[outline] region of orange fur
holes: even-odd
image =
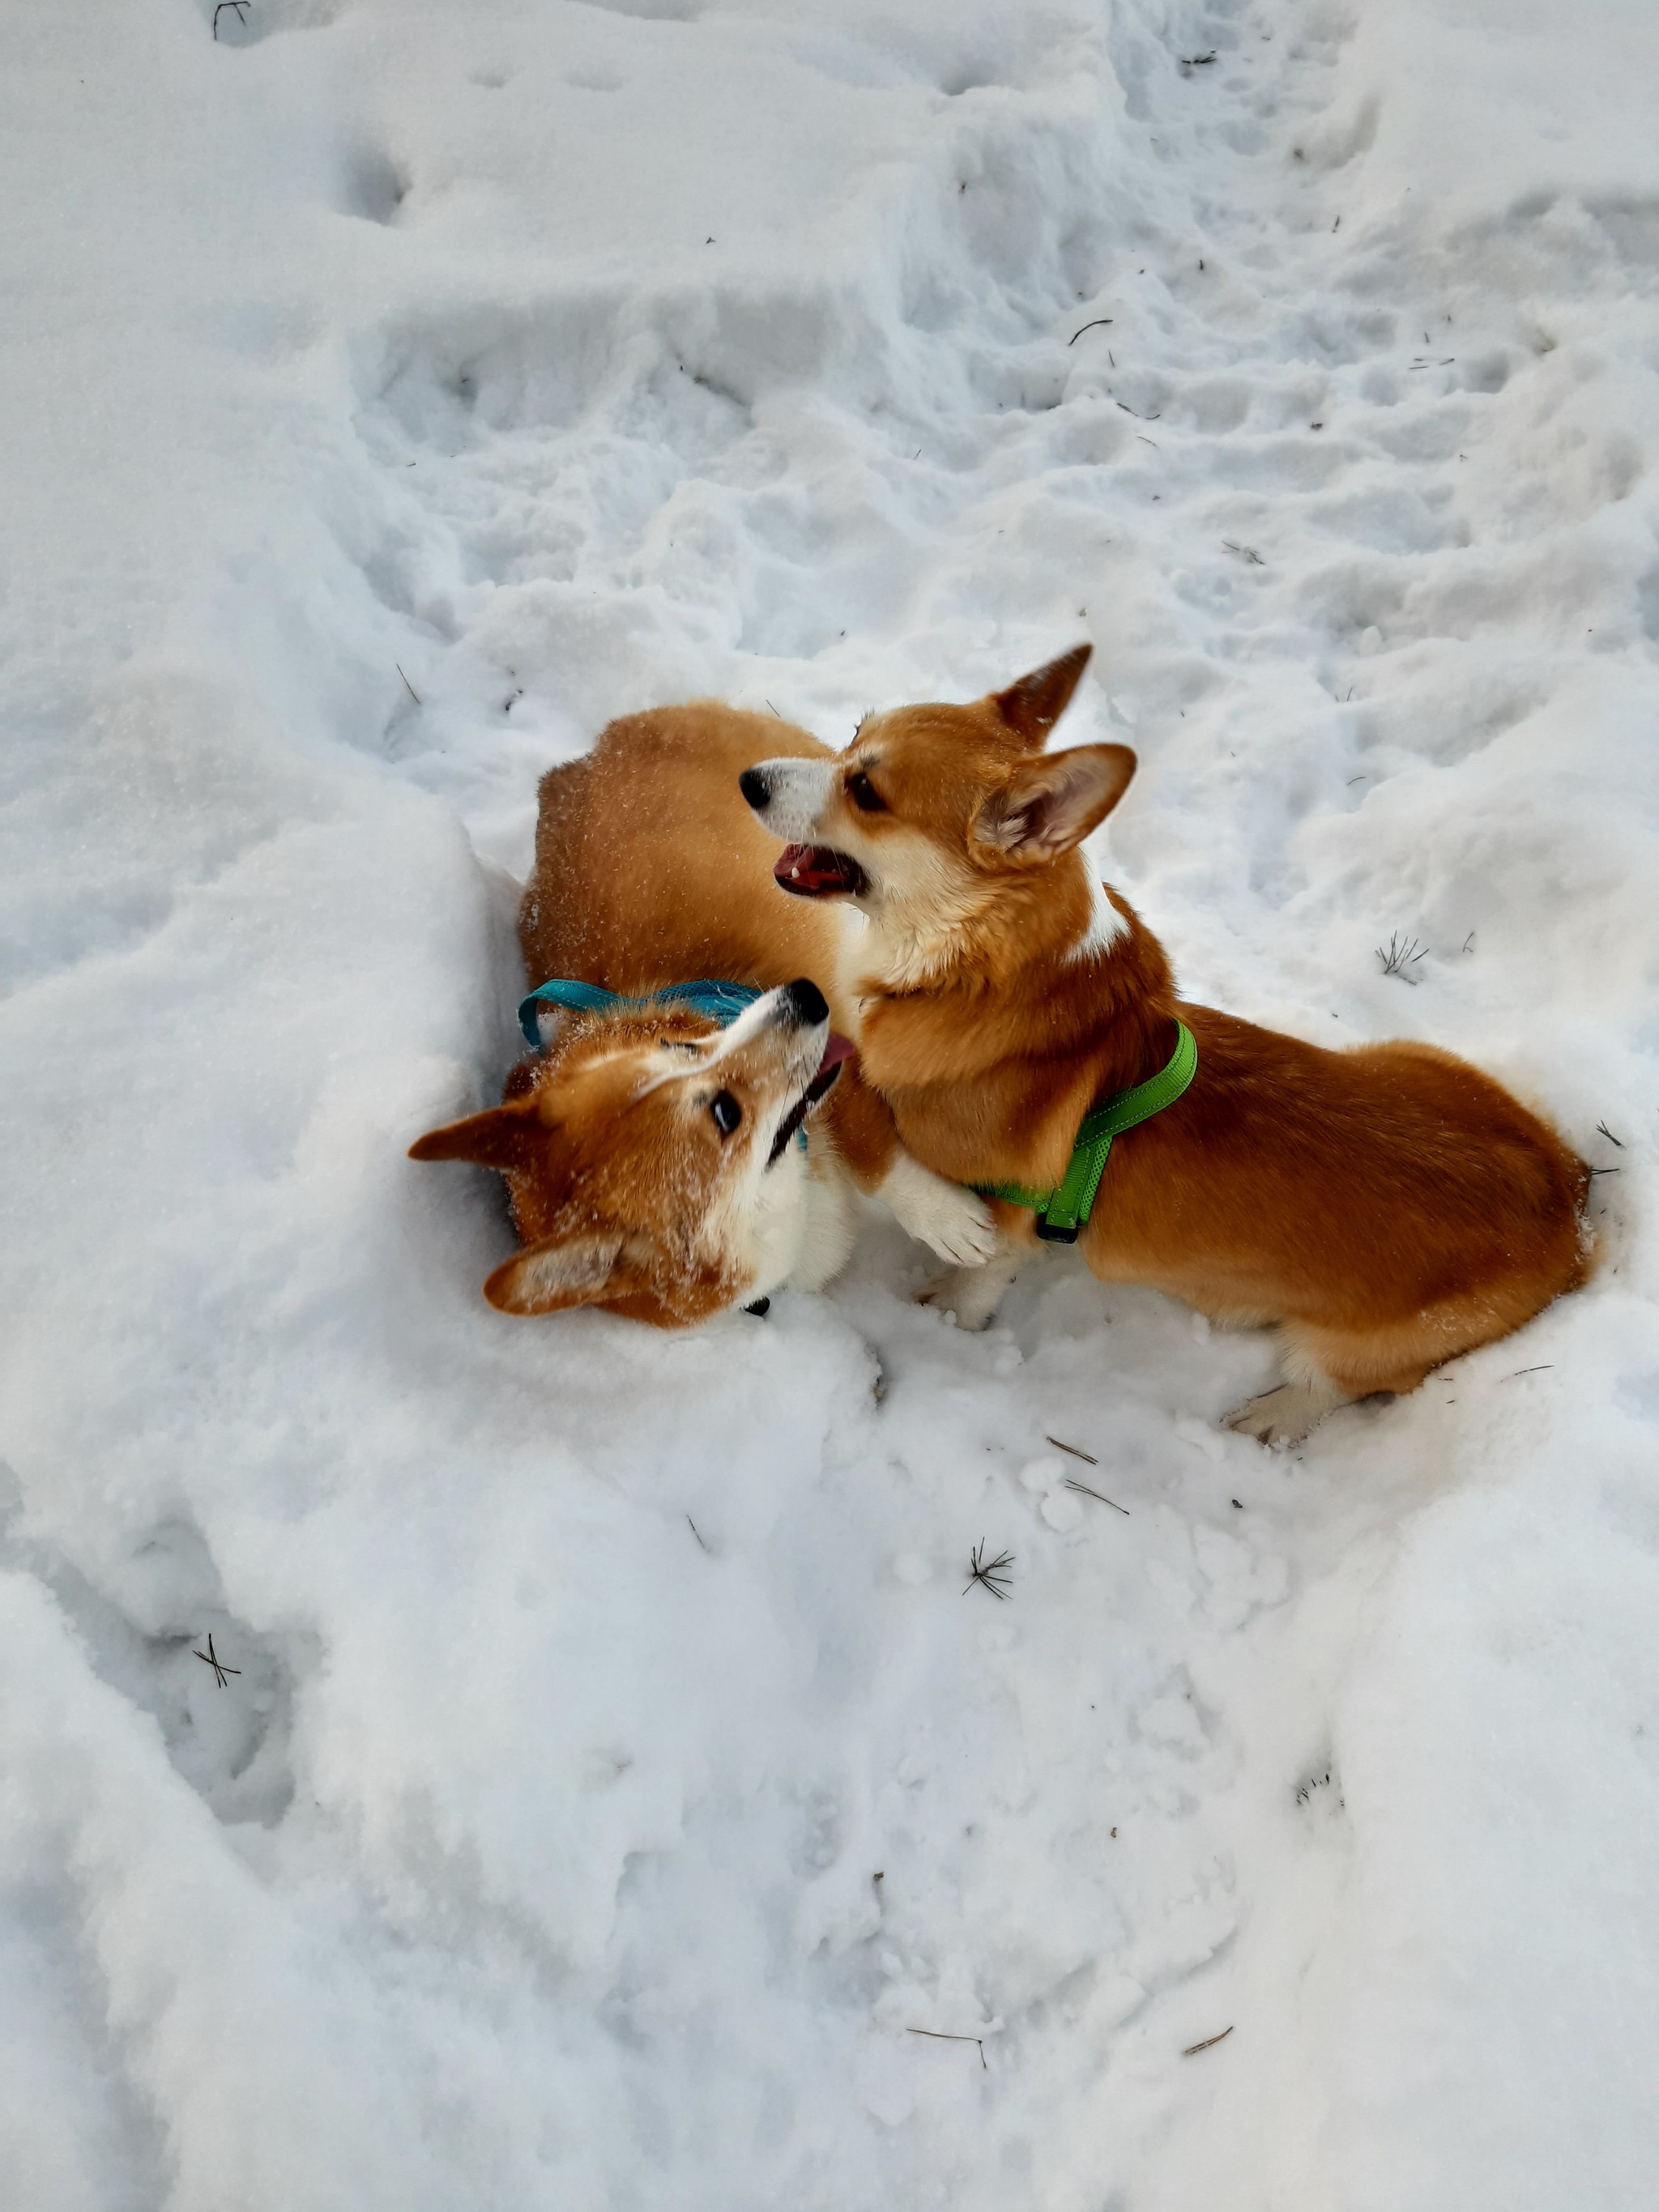
[[[738,1301],[753,1286],[728,1238],[706,1233],[720,1189],[781,1099],[799,1087],[779,1030],[766,1030],[744,1051],[720,1060],[717,1087],[732,1093],[747,1110],[736,1136],[723,1139],[705,1109],[708,1084],[672,1067],[673,1051],[719,1044],[720,1030],[708,1017],[683,1011],[567,1018],[542,1060],[514,1068],[504,1104],[428,1133],[410,1149],[416,1160],[465,1159],[505,1174],[514,1220],[526,1249],[493,1272],[483,1287],[491,1304],[509,1313],[551,1312],[588,1303],[665,1328],[690,1325]]]
[[[1115,891],[1101,908],[1078,844],[1118,800],[1135,757],[1117,745],[1041,753],[1089,657],[1087,647],[971,706],[925,704],[870,718],[830,773],[763,764],[761,817],[793,844],[778,867],[783,884],[829,882],[828,866],[854,862],[870,927],[851,952],[860,1060],[916,1158],[962,1182],[1048,1187],[1060,1180],[1083,1114],[1099,1098],[1145,1080],[1170,1058],[1177,1013],[1197,1038],[1200,1070],[1182,1099],[1117,1141],[1080,1249],[1097,1277],[1164,1290],[1216,1318],[1279,1324],[1290,1366],[1325,1403],[1377,1390],[1407,1391],[1439,1362],[1512,1330],[1585,1278],[1587,1169],[1550,1128],[1489,1077],[1447,1053],[1407,1042],[1329,1052],[1178,999],[1164,949]],[[1000,1206],[1007,1234],[1030,1240],[1030,1214]],[[1239,1423],[1273,1434],[1273,1414]]]
[[[631,997],[690,977],[726,979],[769,988],[805,975],[826,993],[836,1027],[850,1035],[851,1012],[840,994],[839,966],[844,922],[833,910],[781,902],[767,882],[775,847],[737,793],[739,773],[766,757],[834,757],[810,732],[780,720],[706,700],[623,718],[606,726],[587,756],[546,773],[539,787],[535,860],[520,910],[520,933],[527,972],[536,983],[555,975],[579,977]],[[849,1066],[820,1111],[844,1160],[863,1188],[874,1188],[890,1166],[898,1147],[890,1112]]]
[[[502,1106],[429,1133],[411,1149],[418,1160],[464,1159],[496,1169],[506,1179],[524,1250],[490,1276],[485,1296],[508,1312],[555,1312],[578,1304],[596,1304],[662,1327],[684,1327],[790,1279],[811,1288],[833,1273],[851,1244],[846,1176],[879,1193],[916,1231],[959,1259],[982,1256],[994,1237],[988,1208],[903,1160],[889,1109],[848,1061],[816,1114],[806,1162],[769,1142],[817,1074],[828,1028],[821,1002],[808,1029],[793,1014],[791,991],[723,1031],[708,1018],[675,1006],[557,1018],[544,1051],[514,1069]],[[829,909],[785,906],[765,881],[771,843],[742,802],[740,771],[781,744],[802,758],[831,757],[806,732],[708,702],[627,718],[609,726],[586,757],[549,772],[540,785],[535,866],[521,906],[520,938],[532,980],[572,977],[640,1000],[664,985],[711,977],[780,991],[816,982],[833,1000],[842,919]],[[723,1133],[710,1117],[721,1096],[742,1112],[735,1131]]]

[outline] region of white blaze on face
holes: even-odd
[[[759,1080],[746,1082],[747,1148],[720,1180],[702,1224],[702,1248],[745,1279],[744,1301],[766,1295],[785,1283],[815,1290],[838,1272],[850,1249],[856,1224],[845,1177],[827,1129],[819,1132],[805,1148],[793,1133],[773,1158],[780,1131],[822,1067],[829,1031],[828,1020],[804,1023],[793,1018],[786,987],[766,994],[723,1032],[696,1069],[701,1091],[719,1082],[720,1068],[745,1055],[767,1054]]]
[[[836,782],[836,770],[833,763],[781,757],[757,764],[757,772],[765,778],[769,793],[765,805],[755,811],[769,830],[787,843],[811,843],[817,840],[819,819]]]
[[[783,988],[758,999],[710,1045],[680,1079],[696,1083],[699,1096],[720,1085],[722,1069],[758,1052],[767,1057],[743,1085],[745,1126],[731,1136],[725,1170],[719,1175],[696,1241],[702,1251],[747,1279],[746,1297],[758,1297],[804,1272],[811,1274],[813,1182],[806,1154],[792,1134],[774,1159],[771,1156],[781,1127],[818,1071],[823,1054],[828,1024],[801,1024],[785,1014]],[[828,1257],[831,1273],[845,1255],[844,1242]]]
[[[778,1032],[773,1048],[775,1058],[761,1085],[747,1086],[743,1150],[757,1149],[762,1166],[766,1163],[777,1128],[822,1062],[827,1025],[785,1024],[780,1018],[783,987],[763,994],[724,1030],[689,1053],[684,1046],[666,1042],[656,1048],[656,1060],[633,1094],[640,1099],[665,1084],[694,1084],[700,1091],[720,1087],[722,1072],[770,1030]]]
[[[762,1039],[769,1039],[773,1061],[767,1073],[764,1101],[756,1100],[751,1109],[758,1119],[756,1139],[762,1163],[766,1163],[780,1126],[820,1069],[829,1035],[829,1022],[803,1023],[785,1018],[783,1010],[787,987],[779,987],[759,999],[725,1030],[705,1065],[706,1074],[718,1079],[718,1071]]]

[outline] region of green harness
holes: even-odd
[[[1036,1235],[1043,1241],[1072,1244],[1089,1218],[1115,1138],[1175,1103],[1189,1087],[1199,1065],[1195,1040],[1184,1024],[1177,1022],[1177,1044],[1173,1056],[1159,1073],[1135,1087],[1115,1095],[1091,1110],[1081,1123],[1065,1176],[1058,1188],[1038,1191],[1012,1183],[976,1184],[974,1188],[981,1194],[1036,1212]]]

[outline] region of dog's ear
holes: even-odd
[[[1109,744],[1080,747],[1024,763],[982,804],[973,826],[975,839],[1005,857],[1023,864],[1042,864],[1076,847],[1112,811],[1127,788],[1137,766],[1136,754],[1127,747]]]
[[[1042,746],[1070,701],[1092,653],[1092,645],[1085,643],[1026,675],[1007,689],[990,696],[1006,726],[1029,747]]]
[[[617,1296],[641,1287],[641,1270],[635,1258],[624,1250],[625,1237],[621,1230],[606,1230],[547,1238],[522,1250],[492,1273],[483,1285],[485,1298],[501,1311],[520,1315],[552,1313],[592,1302],[608,1292]]]
[[[431,1131],[419,1138],[409,1149],[410,1158],[421,1161],[465,1160],[507,1172],[527,1165],[549,1133],[540,1121],[534,1097],[524,1097]]]

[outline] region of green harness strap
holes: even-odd
[[[1184,1024],[1177,1022],[1177,1044],[1172,1058],[1159,1073],[1139,1085],[1112,1097],[1091,1110],[1081,1123],[1065,1176],[1057,1188],[1035,1191],[1016,1184],[978,1184],[974,1187],[981,1194],[1036,1211],[1035,1233],[1043,1241],[1072,1244],[1090,1217],[1115,1138],[1175,1103],[1189,1087],[1199,1065],[1195,1040]]]

